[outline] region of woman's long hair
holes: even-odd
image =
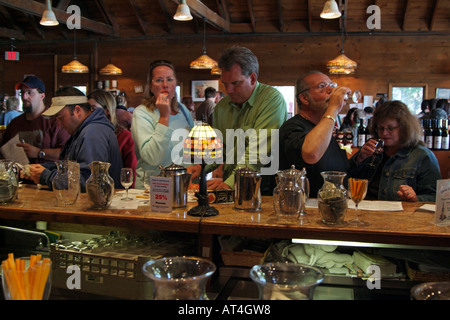
[[[425,145],[422,139],[423,135],[423,131],[420,125],[419,119],[411,113],[406,104],[400,101],[387,101],[376,107],[373,116],[371,132],[375,138],[379,139],[377,127],[380,122],[386,119],[393,119],[397,120],[399,124],[400,144],[400,148],[413,147],[420,144]]]
[[[153,76],[153,71],[156,67],[163,66],[168,67],[173,70],[174,76],[176,80],[176,76],[175,69],[171,62],[166,60],[154,60],[150,65],[148,74],[147,78],[147,82],[144,93],[144,97],[142,103],[148,109],[151,111],[157,109],[155,104],[156,98],[151,90],[151,83]],[[178,111],[178,102],[176,94],[171,101],[171,107],[173,111]]]

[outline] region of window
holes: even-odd
[[[406,104],[411,112],[411,113],[415,114],[419,114],[421,111],[421,105],[422,101],[426,98],[427,84],[389,84],[390,98],[392,100],[399,100]]]
[[[290,118],[296,114],[295,90],[295,86],[272,86],[275,88],[280,91],[280,92],[283,96],[286,102],[288,115],[288,118]]]

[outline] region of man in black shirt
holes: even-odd
[[[332,136],[335,125],[335,120],[345,103],[345,95],[351,93],[347,87],[338,87],[323,73],[316,71],[312,71],[298,80],[296,86],[296,97],[299,109],[299,113],[287,121],[281,126],[279,139],[280,143],[280,169],[283,170],[295,165],[296,169],[306,168],[307,174],[310,184],[310,197],[317,198],[317,192],[323,184],[323,179],[319,173],[323,171],[339,171],[348,172],[349,164],[346,153]]]

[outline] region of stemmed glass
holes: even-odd
[[[358,208],[359,203],[364,199],[367,193],[368,185],[368,179],[361,179],[349,178],[348,183],[350,196],[355,204],[355,218],[347,222],[353,225],[360,226],[367,226],[368,223],[360,219],[361,212]]]
[[[122,200],[129,201],[134,199],[130,197],[128,195],[128,190],[131,186],[133,183],[134,179],[133,170],[130,168],[122,168],[121,171],[120,181],[122,185],[126,190],[126,197],[121,199]]]

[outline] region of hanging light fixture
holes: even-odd
[[[218,67],[218,63],[207,55],[206,52],[206,18],[203,18],[204,24],[204,32],[203,39],[204,43],[203,50],[203,54],[198,58],[190,63],[190,68],[193,69],[211,69],[216,68]]]
[[[55,26],[59,25],[59,23],[56,18],[55,14],[52,9],[52,7],[51,0],[46,0],[46,4],[47,6],[46,10],[43,13],[42,17],[40,21],[40,24],[44,26]]]
[[[323,9],[320,15],[321,18],[326,19],[333,19],[341,17],[341,13],[335,0],[327,0],[325,4]]]
[[[114,63],[113,65],[110,58],[110,63],[101,69],[100,69],[99,73],[102,75],[122,75],[122,70],[114,65]]]
[[[87,73],[89,72],[89,68],[81,63],[77,60],[76,51],[76,29],[74,29],[74,60],[67,64],[62,67],[62,72],[65,73]]]
[[[181,0],[180,4],[178,5],[177,10],[174,16],[173,15],[174,20],[181,21],[188,21],[193,19],[193,18],[190,12],[189,6],[187,5],[185,0]]]
[[[345,23],[344,19],[345,15],[342,15],[341,39],[341,48],[340,55],[334,59],[329,61],[327,65],[330,74],[351,74],[355,73],[357,67],[357,63],[347,57],[344,53],[344,41]]]

